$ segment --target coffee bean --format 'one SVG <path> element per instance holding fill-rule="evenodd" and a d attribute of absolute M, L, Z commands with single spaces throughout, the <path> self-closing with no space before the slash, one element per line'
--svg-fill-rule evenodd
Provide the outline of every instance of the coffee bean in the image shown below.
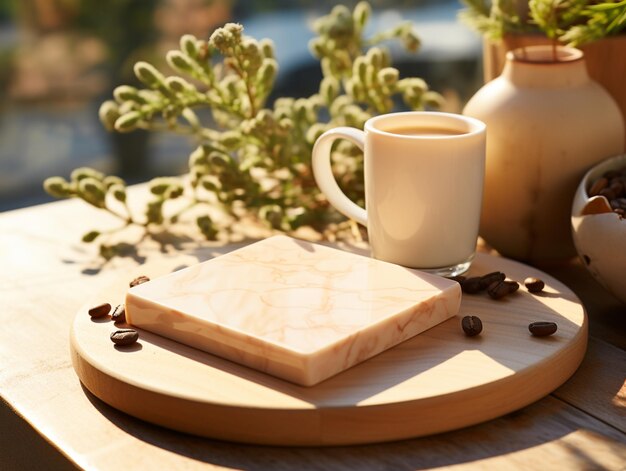
<path fill-rule="evenodd" d="M 471 277 L 467 278 L 460 283 L 463 292 L 470 294 L 475 294 L 483 290 L 481 281 L 481 277 Z"/>
<path fill-rule="evenodd" d="M 512 293 L 518 290 L 519 286 L 518 282 L 512 281 L 501 281 L 499 282 L 494 282 L 488 287 L 487 292 L 492 299 L 499 299 Z"/>
<path fill-rule="evenodd" d="M 621 180 L 617 179 L 612 179 L 609 185 L 609 189 L 617 196 L 623 195 L 624 187 L 622 183 Z"/>
<path fill-rule="evenodd" d="M 125 305 L 123 304 L 118 304 L 111 315 L 112 320 L 116 323 L 122 323 L 126 322 L 125 311 Z"/>
<path fill-rule="evenodd" d="M 609 180 L 604 177 L 600 178 L 594 182 L 589 190 L 589 195 L 590 197 L 598 195 L 603 189 L 607 188 L 609 184 Z"/>
<path fill-rule="evenodd" d="M 486 289 L 495 282 L 500 282 L 506 280 L 506 276 L 503 272 L 496 271 L 482 276 L 480 281 L 482 289 Z"/>
<path fill-rule="evenodd" d="M 88 310 L 89 315 L 93 318 L 99 318 L 105 316 L 109 313 L 111 309 L 111 305 L 108 303 L 104 303 L 97 306 L 93 307 Z"/>
<path fill-rule="evenodd" d="M 456 282 L 461 283 L 466 280 L 466 277 L 462 275 L 455 275 L 457 276 L 446 277 L 449 279 L 453 281 L 458 281 Z"/>
<path fill-rule="evenodd" d="M 121 329 L 112 333 L 110 336 L 111 341 L 117 345 L 121 346 L 125 346 L 130 345 L 134 343 L 138 340 L 139 336 L 138 332 L 133 329 Z"/>
<path fill-rule="evenodd" d="M 476 316 L 465 316 L 462 318 L 461 325 L 463 330 L 467 336 L 472 337 L 480 334 L 483 328 L 481 320 Z"/>
<path fill-rule="evenodd" d="M 540 279 L 535 277 L 529 277 L 525 279 L 524 284 L 529 292 L 533 293 L 537 293 L 541 292 L 544 288 L 545 287 L 545 283 Z"/>
<path fill-rule="evenodd" d="M 602 196 L 606 197 L 609 201 L 616 198 L 617 196 L 617 194 L 610 188 L 605 188 L 599 192 L 599 195 Z"/>
<path fill-rule="evenodd" d="M 609 180 L 613 178 L 617 177 L 621 175 L 621 173 L 620 171 L 616 169 L 617 170 L 610 170 L 606 171 L 603 175 L 603 177 L 608 179 Z"/>
<path fill-rule="evenodd" d="M 597 195 L 604 196 L 609 202 L 611 209 L 622 218 L 626 215 L 626 167 L 605 172 L 603 176 L 595 180 L 591 185 L 589 189 L 589 196 L 595 196 Z"/>
<path fill-rule="evenodd" d="M 144 283 L 150 281 L 150 278 L 146 276 L 143 275 L 136 278 L 129 283 L 130 287 L 133 287 Z"/>
<path fill-rule="evenodd" d="M 553 322 L 541 321 L 537 322 L 530 323 L 528 327 L 530 333 L 534 336 L 541 337 L 548 336 L 554 334 L 557 330 L 557 324 Z"/>
<path fill-rule="evenodd" d="M 610 206 L 611 204 L 612 209 L 626 209 L 626 198 L 622 197 L 618 198 L 616 198 L 610 201 Z"/>

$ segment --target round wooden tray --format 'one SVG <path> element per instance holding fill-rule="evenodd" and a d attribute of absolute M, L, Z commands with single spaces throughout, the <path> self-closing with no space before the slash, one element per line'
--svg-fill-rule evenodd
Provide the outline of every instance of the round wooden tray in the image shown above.
<path fill-rule="evenodd" d="M 528 276 L 537 276 L 546 282 L 546 290 L 538 295 L 529 294 L 522 285 L 518 292 L 502 300 L 494 301 L 485 294 L 463 296 L 460 313 L 455 317 L 393 348 L 313 387 L 301 387 L 141 330 L 139 343 L 129 348 L 114 347 L 108 337 L 117 328 L 110 319 L 92 320 L 86 312 L 91 305 L 107 301 L 113 304 L 123 298 L 128 279 L 77 312 L 71 334 L 71 350 L 74 367 L 84 386 L 103 401 L 127 413 L 150 422 L 181 431 L 203 436 L 241 442 L 280 445 L 340 445 L 396 440 L 448 431 L 492 419 L 527 405 L 550 393 L 573 374 L 584 356 L 587 340 L 587 325 L 585 312 L 577 297 L 564 285 L 546 274 L 523 264 L 485 254 L 478 254 L 470 273 L 478 275 L 497 270 L 505 272 L 509 278 L 521 282 Z M 478 315 L 485 325 L 482 335 L 467 338 L 459 326 L 463 315 Z M 537 338 L 530 335 L 527 326 L 532 321 L 556 321 L 559 331 L 551 337 Z M 155 277 L 173 269 L 165 263 L 142 266 L 142 273 Z"/>

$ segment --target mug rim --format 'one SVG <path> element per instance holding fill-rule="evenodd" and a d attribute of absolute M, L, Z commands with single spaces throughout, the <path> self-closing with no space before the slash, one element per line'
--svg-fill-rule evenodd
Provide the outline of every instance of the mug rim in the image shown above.
<path fill-rule="evenodd" d="M 421 140 L 446 139 L 462 139 L 471 137 L 485 132 L 487 124 L 475 118 L 461 114 L 435 111 L 406 111 L 404 112 L 396 112 L 388 113 L 372 117 L 367 120 L 364 125 L 364 131 L 399 139 Z M 458 134 L 423 136 L 425 135 L 409 135 L 392 133 L 381 129 L 375 126 L 376 122 L 403 116 L 429 116 L 452 122 L 461 123 L 465 125 L 469 125 L 469 131 Z"/>

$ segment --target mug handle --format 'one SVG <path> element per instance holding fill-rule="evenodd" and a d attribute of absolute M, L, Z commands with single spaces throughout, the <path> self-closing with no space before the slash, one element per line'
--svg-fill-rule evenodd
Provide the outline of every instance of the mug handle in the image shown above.
<path fill-rule="evenodd" d="M 333 174 L 331 164 L 331 149 L 335 140 L 340 139 L 346 139 L 354 144 L 363 151 L 365 143 L 365 133 L 359 129 L 348 127 L 338 127 L 327 131 L 320 136 L 315 143 L 312 153 L 312 164 L 315 181 L 322 192 L 327 198 L 330 203 L 341 213 L 350 218 L 367 227 L 367 211 L 359 206 L 348 198 L 342 191 L 338 185 Z"/>

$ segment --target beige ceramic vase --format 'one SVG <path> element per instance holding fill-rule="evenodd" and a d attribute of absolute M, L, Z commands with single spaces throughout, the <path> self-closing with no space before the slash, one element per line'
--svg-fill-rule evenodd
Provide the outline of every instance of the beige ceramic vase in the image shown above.
<path fill-rule="evenodd" d="M 575 255 L 570 226 L 571 205 L 578 183 L 589 168 L 606 157 L 624 152 L 624 120 L 616 103 L 602 87 L 589 78 L 582 52 L 572 48 L 545 46 L 535 46 L 509 51 L 502 75 L 479 90 L 466 105 L 463 113 L 481 120 L 487 124 L 486 174 L 480 234 L 486 242 L 505 256 L 540 265 L 566 260 Z"/>

